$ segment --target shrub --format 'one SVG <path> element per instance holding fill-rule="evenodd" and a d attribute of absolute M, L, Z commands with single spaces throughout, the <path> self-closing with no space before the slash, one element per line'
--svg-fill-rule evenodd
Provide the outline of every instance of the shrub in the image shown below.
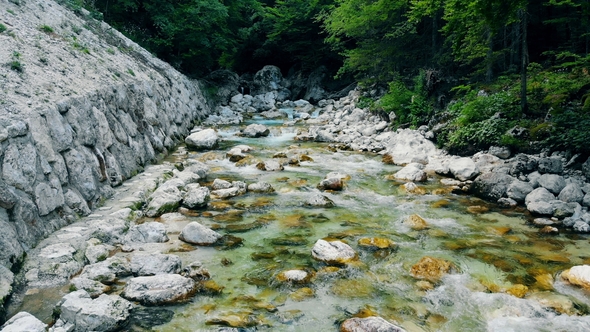
<path fill-rule="evenodd" d="M 0 33 L 1 33 L 7 30 L 7 28 L 4 24 L 0 23 Z"/>
<path fill-rule="evenodd" d="M 390 82 L 389 86 L 389 90 L 374 106 L 377 111 L 381 110 L 389 113 L 394 112 L 396 116 L 396 121 L 398 125 L 405 126 L 411 126 L 416 127 L 428 122 L 433 112 L 432 104 L 427 99 L 427 95 L 424 86 L 425 73 L 421 71 L 414 79 L 412 89 L 408 88 L 399 77 Z"/>
<path fill-rule="evenodd" d="M 44 32 L 50 34 L 48 33 L 52 33 L 54 32 L 53 28 L 47 25 L 43 25 L 39 27 L 39 31 L 40 30 Z"/>
<path fill-rule="evenodd" d="M 16 60 L 9 62 L 9 64 L 8 64 L 10 69 L 20 73 L 24 72 L 24 66 L 20 61 Z"/>

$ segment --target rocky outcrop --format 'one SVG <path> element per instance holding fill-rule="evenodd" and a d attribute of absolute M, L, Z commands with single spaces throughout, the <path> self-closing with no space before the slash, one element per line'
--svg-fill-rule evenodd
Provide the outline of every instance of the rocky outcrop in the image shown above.
<path fill-rule="evenodd" d="M 80 214 L 85 215 L 111 195 L 112 187 L 142 171 L 143 167 L 178 144 L 191 129 L 193 121 L 203 118 L 209 111 L 197 81 L 190 80 L 131 41 L 105 23 L 93 19 L 87 11 L 81 10 L 76 14 L 52 0 L 29 2 L 0 0 L 0 20 L 9 26 L 10 34 L 0 34 L 0 59 L 12 59 L 17 51 L 23 72 L 12 71 L 9 66 L 0 66 L 3 84 L 0 94 L 0 207 L 0 264 L 9 268 L 19 262 L 24 253 L 49 234 L 77 219 Z M 53 33 L 46 33 L 36 27 L 47 25 L 53 29 Z M 72 27 L 77 27 L 75 43 L 71 41 Z M 19 13 L 12 16 L 7 11 Z"/>

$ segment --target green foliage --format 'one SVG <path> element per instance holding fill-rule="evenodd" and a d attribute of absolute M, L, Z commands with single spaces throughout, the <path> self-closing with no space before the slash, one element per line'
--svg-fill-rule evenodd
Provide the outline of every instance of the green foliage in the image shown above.
<path fill-rule="evenodd" d="M 2 33 L 7 30 L 7 28 L 4 24 L 0 23 L 0 33 Z"/>
<path fill-rule="evenodd" d="M 54 32 L 53 28 L 47 25 L 42 25 L 39 27 L 39 31 L 40 29 L 41 31 L 49 34 Z"/>
<path fill-rule="evenodd" d="M 590 125 L 590 113 L 578 109 L 568 109 L 553 116 L 551 125 L 547 126 L 545 136 L 549 136 L 543 140 L 543 144 L 554 150 L 567 150 L 585 153 L 590 153 L 590 132 L 588 129 Z"/>
<path fill-rule="evenodd" d="M 448 141 L 443 145 L 452 152 L 459 153 L 463 150 L 472 149 L 484 149 L 488 148 L 492 145 L 499 145 L 502 141 L 504 134 L 509 128 L 509 123 L 506 119 L 496 118 L 490 118 L 474 123 L 470 123 L 459 127 L 448 135 Z"/>
<path fill-rule="evenodd" d="M 127 71 L 129 75 L 130 74 L 132 76 L 136 76 L 133 70 L 129 68 Z"/>
<path fill-rule="evenodd" d="M 411 89 L 404 84 L 400 77 L 396 77 L 393 81 L 389 83 L 389 90 L 374 106 L 377 110 L 382 110 L 388 113 L 394 112 L 396 116 L 396 124 L 405 126 L 409 125 L 415 127 L 424 124 L 428 122 L 433 112 L 433 106 L 428 100 L 424 85 L 425 74 L 422 70 L 414 79 Z"/>

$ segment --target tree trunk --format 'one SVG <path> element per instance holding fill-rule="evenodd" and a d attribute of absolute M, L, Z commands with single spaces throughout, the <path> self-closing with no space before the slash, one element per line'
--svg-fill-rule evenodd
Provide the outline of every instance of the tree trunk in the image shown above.
<path fill-rule="evenodd" d="M 491 29 L 488 27 L 487 29 L 488 47 L 486 58 L 486 82 L 491 82 L 493 78 L 493 41 Z"/>
<path fill-rule="evenodd" d="M 522 26 L 521 31 L 521 70 L 521 87 L 520 91 L 521 103 L 521 110 L 523 114 L 526 114 L 528 110 L 527 97 L 526 93 L 527 91 L 527 75 L 528 55 L 527 32 L 527 14 L 526 7 L 519 10 L 519 15 L 521 18 L 521 22 Z"/>

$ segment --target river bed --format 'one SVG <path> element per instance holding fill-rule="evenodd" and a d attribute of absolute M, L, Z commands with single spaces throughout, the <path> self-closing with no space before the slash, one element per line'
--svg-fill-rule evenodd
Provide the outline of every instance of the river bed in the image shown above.
<path fill-rule="evenodd" d="M 170 321 L 150 328 L 136 324 L 128 327 L 131 331 L 216 331 L 227 325 L 258 331 L 336 331 L 343 320 L 352 316 L 378 315 L 410 331 L 590 331 L 590 298 L 587 292 L 564 283 L 559 277 L 560 272 L 574 265 L 590 263 L 588 236 L 564 232 L 557 235 L 542 235 L 528 221 L 530 217 L 524 210 L 504 209 L 471 196 L 454 194 L 439 183 L 440 177 L 431 174 L 428 181 L 419 185 L 421 193 L 408 193 L 402 183 L 388 178 L 402 167 L 384 164 L 378 154 L 337 151 L 322 143 L 294 141 L 297 127 L 283 127 L 279 121 L 265 123 L 272 128 L 269 137 L 247 138 L 237 136 L 239 127 L 227 127 L 218 131 L 224 140 L 218 150 L 203 153 L 190 151 L 182 147 L 166 161 L 181 162 L 191 158 L 205 162 L 210 168 L 208 179 L 200 185 L 210 185 L 215 178 L 250 183 L 266 181 L 275 188 L 274 194 L 247 194 L 228 199 L 212 200 L 206 209 L 183 214 L 178 213 L 155 219 L 166 224 L 170 241 L 157 248 L 162 252 L 177 254 L 185 265 L 198 260 L 208 269 L 215 284 L 209 294 L 197 294 L 186 303 L 163 307 L 164 312 L 175 313 Z M 192 246 L 179 240 L 178 236 L 183 227 L 191 221 L 196 221 L 221 233 L 243 238 L 243 245 L 233 248 Z M 352 246 L 358 254 L 358 261 L 337 267 L 330 266 L 312 259 L 311 248 L 318 239 L 338 239 Z M 321 192 L 336 204 L 331 208 L 310 208 L 303 205 L 309 195 L 318 192 L 317 185 L 330 171 L 350 175 L 342 192 Z M 410 271 L 425 255 L 451 262 L 450 272 L 437 281 L 416 279 Z M 286 155 L 308 156 L 297 165 L 286 165 L 283 171 L 269 172 L 256 169 L 256 160 L 270 160 L 280 152 Z M 26 297 L 21 309 L 48 319 L 47 301 L 53 298 L 44 291 Z M 249 153 L 253 161 L 244 166 L 237 166 L 225 157 L 225 151 L 238 144 L 247 144 L 255 149 Z M 281 272 L 293 269 L 304 270 L 314 276 L 306 283 L 288 283 L 280 280 Z M 367 249 L 358 243 L 363 238 L 391 239 L 396 245 L 385 249 Z M 419 227 L 407 221 L 413 215 L 421 216 L 426 223 Z M 122 284 L 114 287 L 113 293 L 120 293 Z M 66 287 L 52 293 L 67 293 Z"/>

